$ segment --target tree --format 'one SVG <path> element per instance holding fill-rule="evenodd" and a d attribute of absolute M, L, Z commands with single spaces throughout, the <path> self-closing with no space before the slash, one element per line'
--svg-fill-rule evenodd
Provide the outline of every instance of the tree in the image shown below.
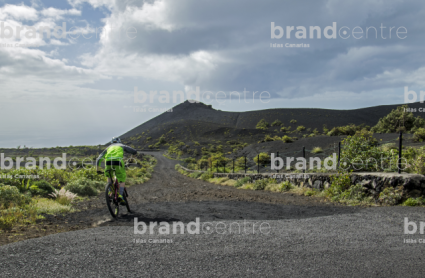
<path fill-rule="evenodd" d="M 376 133 L 395 133 L 400 131 L 409 132 L 415 132 L 419 128 L 425 127 L 425 121 L 420 116 L 414 117 L 413 113 L 408 110 L 409 107 L 407 105 L 403 105 L 398 107 L 390 112 L 388 115 L 380 119 L 377 124 L 370 130 Z"/>

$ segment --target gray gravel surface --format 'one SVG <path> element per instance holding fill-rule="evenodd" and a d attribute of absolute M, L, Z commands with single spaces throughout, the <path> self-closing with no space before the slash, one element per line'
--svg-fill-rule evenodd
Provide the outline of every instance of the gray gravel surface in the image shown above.
<path fill-rule="evenodd" d="M 160 235 L 155 229 L 153 234 L 135 235 L 133 226 L 101 227 L 73 232 L 58 234 L 11 244 L 0 247 L 0 277 L 196 277 L 229 276 L 246 277 L 385 277 L 423 277 L 425 243 L 419 243 L 419 239 L 425 240 L 425 234 L 404 235 L 404 217 L 408 217 L 409 221 L 425 221 L 423 208 L 391 207 L 393 208 L 368 208 L 354 213 L 299 219 L 277 220 L 260 220 L 247 222 L 226 220 L 222 221 L 200 222 L 200 234 L 182 234 Z M 171 239 L 173 243 L 152 243 L 156 239 Z M 404 239 L 415 239 L 417 243 L 404 243 Z M 240 225 L 242 231 L 238 231 L 236 222 Z M 138 242 L 145 239 L 146 243 Z"/>
<path fill-rule="evenodd" d="M 122 216 L 116 221 L 111 221 L 105 206 L 73 214 L 76 219 L 105 220 L 96 228 L 62 233 L 0 246 L 0 277 L 210 277 L 214 276 L 229 277 L 289 277 L 423 277 L 425 242 L 425 234 L 404 235 L 404 217 L 418 224 L 425 221 L 425 208 L 393 207 L 359 208 L 347 207 L 319 202 L 319 199 L 267 192 L 243 190 L 215 185 L 183 176 L 174 171 L 175 161 L 170 161 L 155 152 L 158 162 L 153 177 L 148 183 L 129 188 L 134 213 Z M 185 225 L 199 216 L 201 222 L 199 234 L 160 234 L 155 227 L 152 234 L 134 234 L 134 217 L 148 223 L 165 221 L 171 224 L 176 221 L 183 221 Z M 166 243 L 154 243 L 159 239 L 173 241 Z M 417 243 L 404 243 L 405 239 L 414 239 Z"/>

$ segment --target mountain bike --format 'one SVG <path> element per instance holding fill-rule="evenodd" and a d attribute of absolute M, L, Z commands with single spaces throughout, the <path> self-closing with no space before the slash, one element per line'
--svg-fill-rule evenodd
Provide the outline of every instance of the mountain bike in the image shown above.
<path fill-rule="evenodd" d="M 120 202 L 118 197 L 119 189 L 119 184 L 117 179 L 115 176 L 115 169 L 111 168 L 113 169 L 107 170 L 104 172 L 108 172 L 110 177 L 113 182 L 112 183 L 108 182 L 105 188 L 105 196 L 108 209 L 112 216 L 112 217 L 117 218 L 117 217 L 119 213 Z M 123 198 L 126 204 L 125 205 L 127 209 L 128 212 L 131 212 L 128 201 L 127 196 L 128 198 L 128 194 L 126 188 L 124 188 Z M 98 173 L 103 174 L 103 172 L 99 171 L 98 172 Z"/>

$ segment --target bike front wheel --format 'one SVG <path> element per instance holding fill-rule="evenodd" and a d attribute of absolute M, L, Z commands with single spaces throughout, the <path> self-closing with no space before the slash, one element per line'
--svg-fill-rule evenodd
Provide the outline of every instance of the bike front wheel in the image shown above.
<path fill-rule="evenodd" d="M 119 205 L 114 188 L 111 183 L 108 183 L 105 188 L 105 193 L 106 201 L 108 209 L 111 214 L 113 218 L 116 218 L 118 216 L 119 212 Z"/>

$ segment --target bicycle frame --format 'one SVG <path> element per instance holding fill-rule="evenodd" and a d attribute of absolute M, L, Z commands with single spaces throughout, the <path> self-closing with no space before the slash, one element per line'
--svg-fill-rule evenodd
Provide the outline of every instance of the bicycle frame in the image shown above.
<path fill-rule="evenodd" d="M 118 202 L 118 192 L 119 184 L 117 178 L 116 179 L 115 174 L 113 176 L 112 173 L 113 172 L 115 173 L 115 169 L 111 169 L 104 172 L 109 172 L 112 183 L 114 190 L 114 202 Z"/>
<path fill-rule="evenodd" d="M 116 173 L 115 172 L 115 169 L 111 169 L 104 172 L 109 172 L 111 180 L 112 180 L 112 184 L 114 188 L 114 202 L 118 202 L 118 194 L 119 184 L 117 179 L 114 174 L 114 176 L 112 176 L 112 172 Z M 126 189 L 124 186 L 124 193 L 127 198 L 128 196 L 128 194 Z"/>

